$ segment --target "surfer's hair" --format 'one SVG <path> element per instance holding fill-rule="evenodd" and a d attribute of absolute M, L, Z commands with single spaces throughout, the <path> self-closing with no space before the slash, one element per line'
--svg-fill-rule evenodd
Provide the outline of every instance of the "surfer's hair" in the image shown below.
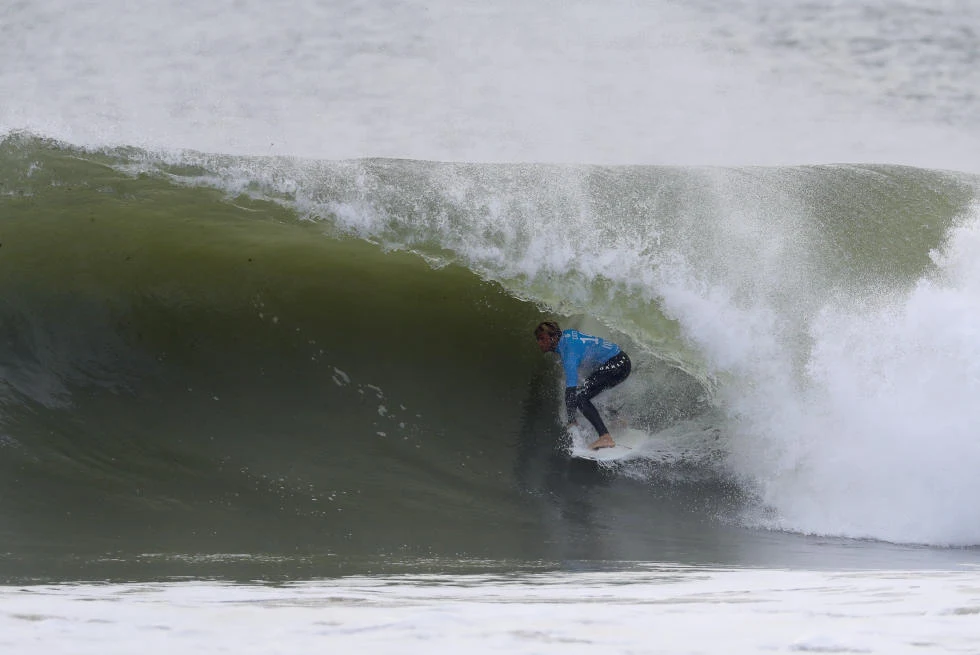
<path fill-rule="evenodd" d="M 551 337 L 557 336 L 561 334 L 561 330 L 557 322 L 551 321 L 543 321 L 535 329 L 534 334 L 535 338 L 546 331 Z"/>

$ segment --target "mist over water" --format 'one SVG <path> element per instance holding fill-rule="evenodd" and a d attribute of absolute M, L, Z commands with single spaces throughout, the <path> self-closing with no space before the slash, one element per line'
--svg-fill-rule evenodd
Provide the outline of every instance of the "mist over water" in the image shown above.
<path fill-rule="evenodd" d="M 207 6 L 176 0 L 146 8 L 115 0 L 77 6 L 52 0 L 13 5 L 0 28 L 4 69 L 0 74 L 0 130 L 26 129 L 79 144 L 180 148 L 231 154 L 288 155 L 332 159 L 380 156 L 463 161 L 723 165 L 873 162 L 980 171 L 975 111 L 978 66 L 977 9 L 969 1 L 844 3 L 816 9 L 805 3 L 543 2 L 456 3 L 452 2 L 318 3 L 295 1 L 270 5 L 249 0 L 221 0 Z"/>
<path fill-rule="evenodd" d="M 977 493 L 975 477 L 969 473 L 980 460 L 973 400 L 978 390 L 976 253 L 977 243 L 975 215 L 969 215 L 963 228 L 954 229 L 945 249 L 933 253 L 938 268 L 906 290 L 867 289 L 825 299 L 818 311 L 807 317 L 803 334 L 785 335 L 786 318 L 764 306 L 747 310 L 731 303 L 724 290 L 713 296 L 710 306 L 682 307 L 676 313 L 682 323 L 694 323 L 693 333 L 717 371 L 731 372 L 739 384 L 721 389 L 732 417 L 731 463 L 739 472 L 758 482 L 767 505 L 776 508 L 775 515 L 748 517 L 749 523 L 816 533 L 946 545 L 973 545 L 978 538 L 975 506 L 962 500 Z M 802 354 L 792 337 L 806 341 Z"/>

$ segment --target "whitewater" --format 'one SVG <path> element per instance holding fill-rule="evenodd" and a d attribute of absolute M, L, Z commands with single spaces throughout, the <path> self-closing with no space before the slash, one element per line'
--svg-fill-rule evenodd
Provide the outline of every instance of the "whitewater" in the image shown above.
<path fill-rule="evenodd" d="M 554 652 L 600 647 L 614 652 L 974 652 L 978 647 L 979 551 L 980 240 L 980 8 L 965 0 L 833 3 L 717 1 L 477 3 L 167 1 L 148 7 L 108 0 L 83 5 L 49 0 L 11 5 L 0 12 L 0 356 L 0 567 L 4 645 L 14 653 L 42 644 L 62 652 L 129 652 L 133 649 L 268 652 L 332 646 L 384 653 L 425 648 Z M 659 443 L 647 459 L 617 467 L 583 468 L 566 456 L 553 366 L 535 355 L 530 330 L 538 319 L 554 318 L 621 343 L 638 365 L 628 385 L 602 402 Z"/>

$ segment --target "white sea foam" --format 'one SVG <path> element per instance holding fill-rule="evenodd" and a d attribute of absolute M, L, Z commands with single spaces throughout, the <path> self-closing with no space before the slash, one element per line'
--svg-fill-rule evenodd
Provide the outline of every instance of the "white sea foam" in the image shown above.
<path fill-rule="evenodd" d="M 557 654 L 607 652 L 710 653 L 807 652 L 915 654 L 978 652 L 980 645 L 977 617 L 980 612 L 980 578 L 975 571 L 830 572 L 696 568 L 664 565 L 621 573 L 567 573 L 489 576 L 412 575 L 389 577 L 358 577 L 272 586 L 195 582 L 8 587 L 0 589 L 0 644 L 10 653 L 43 651 L 85 655 L 139 652 L 149 655 L 182 649 L 197 653 L 361 652 L 368 653 L 440 652 Z"/>
<path fill-rule="evenodd" d="M 761 522 L 765 525 L 802 532 L 945 545 L 980 544 L 980 509 L 969 499 L 979 495 L 980 443 L 978 439 L 980 384 L 980 221 L 973 215 L 952 232 L 944 252 L 934 254 L 938 273 L 923 278 L 912 289 L 829 301 L 805 325 L 811 345 L 802 349 L 781 331 L 788 318 L 766 304 L 747 305 L 734 302 L 728 287 L 692 288 L 678 280 L 666 290 L 668 311 L 676 315 L 723 380 L 721 391 L 730 417 L 730 464 L 738 475 L 758 486 L 764 505 L 776 511 Z"/>

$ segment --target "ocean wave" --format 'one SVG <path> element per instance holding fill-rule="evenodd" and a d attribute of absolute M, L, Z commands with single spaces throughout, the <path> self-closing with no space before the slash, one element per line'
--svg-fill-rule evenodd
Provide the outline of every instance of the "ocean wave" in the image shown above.
<path fill-rule="evenodd" d="M 973 492 L 972 466 L 980 461 L 969 434 L 977 354 L 969 343 L 976 290 L 971 260 L 976 179 L 959 173 L 877 165 L 774 168 L 701 168 L 470 164 L 399 160 L 324 161 L 73 147 L 20 133 L 0 142 L 4 351 L 0 395 L 3 428 L 21 447 L 4 449 L 8 492 L 20 500 L 4 525 L 24 525 L 28 510 L 49 518 L 30 524 L 41 535 L 64 527 L 53 518 L 70 505 L 75 529 L 92 535 L 106 505 L 119 513 L 111 528 L 136 539 L 168 533 L 180 544 L 212 543 L 230 548 L 259 524 L 277 527 L 253 538 L 265 547 L 295 541 L 341 548 L 426 548 L 427 540 L 404 531 L 440 532 L 440 522 L 422 518 L 435 506 L 453 526 L 452 548 L 509 556 L 549 530 L 526 498 L 575 495 L 552 475 L 564 469 L 555 370 L 533 347 L 529 330 L 545 316 L 614 338 L 635 355 L 637 373 L 605 405 L 651 433 L 667 433 L 693 421 L 694 432 L 717 435 L 695 458 L 710 471 L 670 478 L 735 521 L 793 531 L 936 544 L 979 544 L 974 511 L 951 500 Z M 665 462 L 622 475 L 661 485 Z M 521 526 L 512 540 L 489 537 L 486 527 Z M 587 478 L 597 485 L 614 471 Z"/>

